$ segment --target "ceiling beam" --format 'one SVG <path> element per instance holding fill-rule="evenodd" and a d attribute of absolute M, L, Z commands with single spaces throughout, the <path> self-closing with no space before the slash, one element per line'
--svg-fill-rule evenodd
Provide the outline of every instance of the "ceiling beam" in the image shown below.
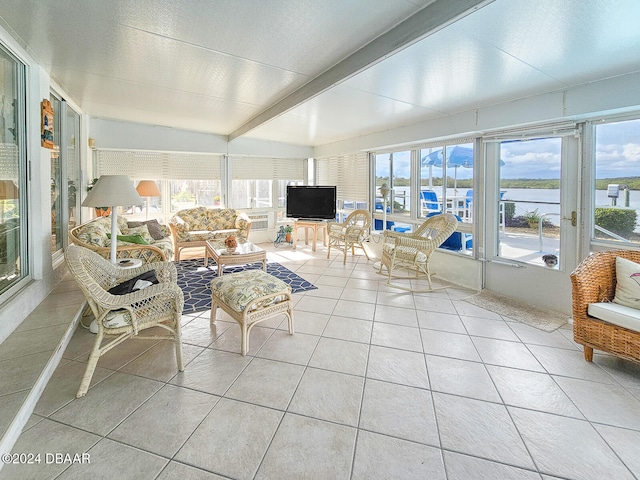
<path fill-rule="evenodd" d="M 493 2 L 494 0 L 436 0 L 381 35 L 299 88 L 262 111 L 228 135 L 228 142 L 235 139 L 312 98 L 407 47 L 451 24 L 463 17 Z"/>

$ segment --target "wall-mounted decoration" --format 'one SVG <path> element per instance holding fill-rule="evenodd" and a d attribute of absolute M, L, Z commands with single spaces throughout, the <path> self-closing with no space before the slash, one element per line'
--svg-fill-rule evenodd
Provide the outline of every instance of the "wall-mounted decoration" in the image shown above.
<path fill-rule="evenodd" d="M 49 100 L 44 99 L 41 104 L 41 145 L 46 148 L 53 149 L 54 147 L 54 111 Z"/>

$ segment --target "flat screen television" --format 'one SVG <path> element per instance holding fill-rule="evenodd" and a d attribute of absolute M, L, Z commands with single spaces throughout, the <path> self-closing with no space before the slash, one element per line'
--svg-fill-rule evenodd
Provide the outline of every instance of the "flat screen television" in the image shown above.
<path fill-rule="evenodd" d="M 287 185 L 286 212 L 286 216 L 291 218 L 306 219 L 315 219 L 319 220 L 328 219 L 335 219 L 336 215 L 336 186 L 297 186 Z"/>

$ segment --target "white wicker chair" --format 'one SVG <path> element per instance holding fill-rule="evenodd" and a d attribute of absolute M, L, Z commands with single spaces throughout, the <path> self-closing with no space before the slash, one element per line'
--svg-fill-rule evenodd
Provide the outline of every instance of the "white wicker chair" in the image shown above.
<path fill-rule="evenodd" d="M 453 214 L 446 213 L 429 217 L 415 232 L 409 233 L 396 232 L 388 230 L 384 230 L 384 242 L 379 273 L 382 273 L 382 266 L 386 268 L 388 277 L 387 284 L 394 287 L 410 291 L 432 291 L 431 276 L 429 265 L 430 258 L 437 247 L 441 245 L 456 229 L 459 222 Z M 421 290 L 390 282 L 392 278 L 416 279 L 425 276 L 428 283 L 428 290 Z M 415 277 L 399 276 L 394 273 L 399 269 L 407 269 L 415 272 Z"/>
<path fill-rule="evenodd" d="M 126 269 L 116 266 L 96 253 L 83 247 L 70 245 L 65 252 L 65 259 L 70 271 L 84 294 L 97 322 L 98 330 L 96 337 L 81 384 L 77 393 L 78 398 L 86 394 L 99 357 L 124 341 L 130 338 L 171 340 L 175 343 L 178 370 L 183 371 L 183 362 L 180 321 L 184 303 L 183 293 L 177 283 L 176 267 L 171 262 L 155 262 L 136 268 Z M 137 291 L 122 295 L 114 295 L 108 292 L 110 288 L 150 270 L 154 270 L 159 283 Z M 138 335 L 139 331 L 153 327 L 160 327 L 169 331 L 169 335 Z M 108 327 L 108 322 L 119 313 L 125 324 L 117 327 Z M 104 336 L 116 336 L 102 347 Z"/>
<path fill-rule="evenodd" d="M 368 210 L 358 209 L 349 214 L 344 223 L 330 223 L 328 233 L 329 240 L 328 247 L 327 258 L 329 258 L 332 247 L 342 251 L 343 253 L 343 264 L 346 264 L 346 258 L 347 252 L 350 248 L 352 255 L 355 255 L 355 247 L 361 248 L 369 260 L 367 253 L 362 243 L 368 235 L 371 224 L 371 214 Z"/>

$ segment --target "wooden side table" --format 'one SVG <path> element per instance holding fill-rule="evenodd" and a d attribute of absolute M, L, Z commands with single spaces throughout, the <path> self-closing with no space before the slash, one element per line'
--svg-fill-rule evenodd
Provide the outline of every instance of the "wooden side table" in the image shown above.
<path fill-rule="evenodd" d="M 310 228 L 312 231 L 312 251 L 315 252 L 316 250 L 318 231 L 320 229 L 323 235 L 323 244 L 326 248 L 327 242 L 327 233 L 328 223 L 325 221 L 301 220 L 296 220 L 294 225 L 293 236 L 293 249 L 296 249 L 298 237 L 298 228 L 305 228 L 305 245 L 308 245 L 309 239 L 308 235 Z"/>

